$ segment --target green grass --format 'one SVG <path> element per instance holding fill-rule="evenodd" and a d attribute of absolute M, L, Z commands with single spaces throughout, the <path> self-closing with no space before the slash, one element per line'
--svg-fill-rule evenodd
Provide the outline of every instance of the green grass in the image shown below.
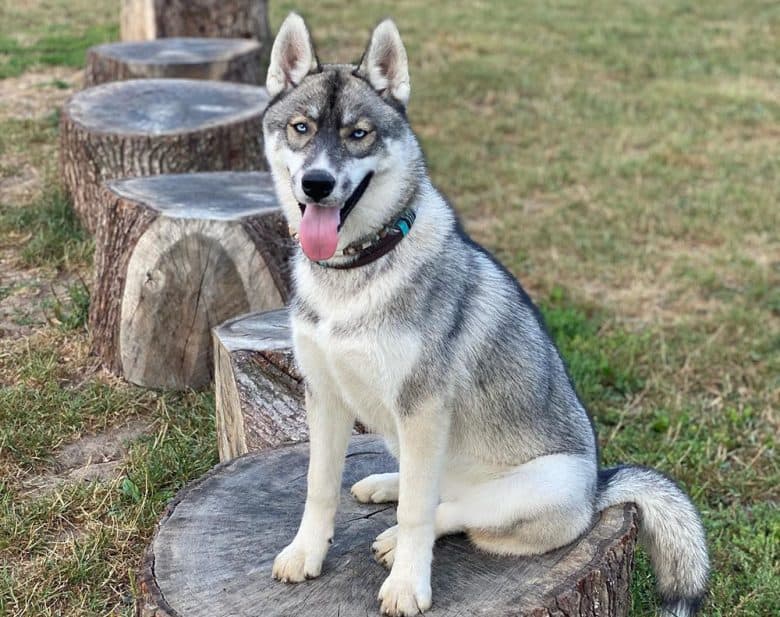
<path fill-rule="evenodd" d="M 66 66 L 76 68 L 83 66 L 86 50 L 93 45 L 112 41 L 118 39 L 118 30 L 115 26 L 87 28 L 82 34 L 74 35 L 68 27 L 52 27 L 30 44 L 21 43 L 13 38 L 5 36 L 0 37 L 0 56 L 3 60 L 0 64 L 0 78 L 14 77 L 33 67 L 42 65 L 57 66 Z"/>
<path fill-rule="evenodd" d="M 18 76 L 28 70 L 37 70 L 46 66 L 64 66 L 76 68 L 83 66 L 86 50 L 94 45 L 118 39 L 118 7 L 107 2 L 89 2 L 85 0 L 74 0 L 68 3 L 34 0 L 26 3 L 5 3 L 0 9 L 0 79 Z"/>
<path fill-rule="evenodd" d="M 486 4 L 323 0 L 316 3 L 270 3 L 273 27 L 294 7 L 307 17 L 324 62 L 359 58 L 371 27 L 384 15 L 396 18 L 407 46 L 412 74 L 411 120 L 424 146 L 434 180 L 450 196 L 469 229 L 518 275 L 539 302 L 584 400 L 595 416 L 604 463 L 629 462 L 654 466 L 677 479 L 701 509 L 715 566 L 705 615 L 719 617 L 771 616 L 780 604 L 780 464 L 777 449 L 780 401 L 780 78 L 780 5 L 769 1 L 691 3 L 683 0 L 532 3 L 500 0 Z M 131 615 L 138 559 L 168 498 L 215 462 L 212 395 L 144 392 L 91 371 L 84 327 L 89 297 L 78 281 L 46 305 L 49 322 L 24 339 L 0 344 L 0 615 Z M 55 185 L 57 114 L 21 118 L 6 109 L 0 123 L 0 180 L 8 181 L 33 166 L 41 175 L 43 188 L 29 201 L 0 203 L 0 230 L 20 266 L 81 275 L 92 250 Z M 34 2 L 6 9 L 0 24 L 0 75 L 40 69 L 48 62 L 72 66 L 90 43 L 116 34 L 116 2 Z M 28 482 L 56 469 L 52 462 L 63 444 L 107 429 L 129 416 L 151 422 L 151 433 L 133 441 L 114 479 L 29 495 Z M 634 578 L 632 616 L 652 616 L 656 601 L 646 556 L 639 554 Z M 14 280 L 1 280 L 0 303 L 13 297 Z"/>
<path fill-rule="evenodd" d="M 18 207 L 11 205 L 0 205 L 0 230 L 12 234 L 25 234 L 26 240 L 20 254 L 22 262 L 29 266 L 47 267 L 57 269 L 71 268 L 89 261 L 93 248 L 93 243 L 79 223 L 74 217 L 70 200 L 58 186 L 50 186 L 38 199 L 25 207 Z"/>

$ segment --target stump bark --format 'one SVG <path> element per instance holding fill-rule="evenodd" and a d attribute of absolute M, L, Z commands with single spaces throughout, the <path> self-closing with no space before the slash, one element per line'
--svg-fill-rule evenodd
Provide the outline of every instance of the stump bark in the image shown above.
<path fill-rule="evenodd" d="M 212 373 L 211 329 L 231 317 L 249 311 L 276 308 L 284 305 L 289 293 L 288 260 L 292 246 L 286 224 L 276 200 L 270 175 L 263 172 L 217 172 L 188 174 L 170 174 L 112 181 L 103 186 L 98 211 L 95 258 L 95 277 L 89 315 L 92 348 L 108 369 L 122 374 L 128 381 L 148 387 L 195 388 L 209 384 Z"/>
<path fill-rule="evenodd" d="M 227 461 L 249 452 L 277 446 L 287 442 L 305 441 L 308 435 L 305 418 L 303 382 L 294 362 L 288 312 L 284 309 L 274 311 L 244 315 L 222 324 L 213 330 L 218 451 L 221 461 Z"/>
<path fill-rule="evenodd" d="M 369 474 L 396 470 L 396 465 L 376 436 L 354 437 L 347 457 L 333 543 L 319 578 L 291 586 L 271 580 L 273 557 L 293 538 L 302 512 L 305 496 L 308 447 L 304 444 L 254 453 L 219 465 L 199 480 L 184 488 L 168 507 L 145 554 L 140 581 L 141 596 L 136 603 L 136 617 L 290 617 L 347 617 L 379 614 L 376 596 L 387 571 L 373 561 L 369 548 L 375 536 L 396 522 L 393 504 L 358 504 L 349 493 L 350 485 Z M 433 617 L 476 615 L 503 617 L 625 617 L 630 605 L 629 588 L 637 526 L 637 513 L 633 504 L 610 508 L 599 516 L 591 530 L 579 541 L 547 554 L 528 558 L 492 556 L 478 551 L 462 536 L 446 536 L 435 543 L 432 580 L 434 605 L 426 615 Z"/>
<path fill-rule="evenodd" d="M 260 42 L 270 51 L 270 31 L 267 14 L 267 0 L 223 0 L 219 2 L 212 0 L 122 0 L 120 19 L 120 32 L 122 41 L 135 41 L 171 37 L 254 38 Z"/>
<path fill-rule="evenodd" d="M 146 41 L 111 43 L 96 46 L 89 49 L 87 53 L 85 73 L 85 88 L 108 82 L 147 78 L 182 78 L 236 82 L 257 85 L 263 83 L 265 77 L 263 64 L 262 47 L 257 41 L 244 39 L 173 38 Z"/>
<path fill-rule="evenodd" d="M 70 98 L 63 107 L 60 130 L 60 164 L 63 183 L 72 195 L 75 211 L 88 230 L 93 233 L 97 226 L 100 183 L 115 178 L 195 171 L 256 170 L 265 168 L 262 140 L 262 115 L 269 98 L 264 88 L 240 84 L 180 79 L 140 79 L 104 84 L 79 92 Z"/>

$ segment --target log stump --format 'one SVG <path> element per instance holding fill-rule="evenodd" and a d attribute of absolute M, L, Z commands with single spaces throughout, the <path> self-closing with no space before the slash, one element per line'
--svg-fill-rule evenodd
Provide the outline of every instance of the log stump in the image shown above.
<path fill-rule="evenodd" d="M 358 504 L 349 493 L 350 485 L 369 474 L 396 470 L 396 465 L 377 436 L 353 437 L 346 463 L 334 540 L 319 578 L 290 586 L 271 579 L 273 557 L 295 536 L 305 499 L 308 447 L 304 444 L 253 453 L 222 464 L 179 492 L 167 509 L 146 552 L 140 579 L 141 596 L 136 603 L 136 617 L 343 617 L 379 615 L 376 595 L 388 571 L 373 561 L 369 546 L 377 535 L 396 522 L 394 504 Z M 540 617 L 625 617 L 630 605 L 629 588 L 637 526 L 637 512 L 633 504 L 606 509 L 583 538 L 568 546 L 538 557 L 498 557 L 478 551 L 462 536 L 448 536 L 436 542 L 432 577 L 433 607 L 426 615 L 433 617 L 477 615 L 501 617 L 517 616 Z"/>
<path fill-rule="evenodd" d="M 264 88 L 240 84 L 184 79 L 140 79 L 104 84 L 76 93 L 65 104 L 62 110 L 60 132 L 60 164 L 63 183 L 72 195 L 75 212 L 90 232 L 95 233 L 99 206 L 98 194 L 102 182 L 115 178 L 198 171 L 257 170 L 265 168 L 262 140 L 262 115 L 269 97 Z"/>
<path fill-rule="evenodd" d="M 280 310 L 242 315 L 221 325 L 213 330 L 218 450 L 221 462 L 230 460 L 246 453 L 291 442 L 304 441 L 308 436 L 305 418 L 303 382 L 294 362 L 288 311 Z"/>
<path fill-rule="evenodd" d="M 89 316 L 93 350 L 110 370 L 120 373 L 130 382 L 149 387 L 195 388 L 210 384 L 212 369 L 211 329 L 230 317 L 251 311 L 281 307 L 289 294 L 288 260 L 292 247 L 285 221 L 278 204 L 268 172 L 214 172 L 152 176 L 111 181 L 102 188 L 95 256 L 95 276 Z"/>
<path fill-rule="evenodd" d="M 148 78 L 182 78 L 236 82 L 257 85 L 263 83 L 265 76 L 262 64 L 262 47 L 257 41 L 244 39 L 170 38 L 149 41 L 110 43 L 94 46 L 87 51 L 85 74 L 85 88 L 108 82 Z"/>
<path fill-rule="evenodd" d="M 135 41 L 171 37 L 253 38 L 263 43 L 270 53 L 270 30 L 267 15 L 267 0 L 223 0 L 219 2 L 212 0 L 122 0 L 120 19 L 120 32 L 122 41 Z"/>

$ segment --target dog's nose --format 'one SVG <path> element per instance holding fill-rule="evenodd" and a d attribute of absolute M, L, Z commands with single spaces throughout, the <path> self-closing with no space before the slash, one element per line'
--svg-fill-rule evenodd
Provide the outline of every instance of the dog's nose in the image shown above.
<path fill-rule="evenodd" d="M 302 178 L 302 188 L 305 194 L 313 200 L 318 201 L 328 196 L 332 191 L 336 182 L 335 178 L 325 170 L 315 169 L 306 172 Z"/>

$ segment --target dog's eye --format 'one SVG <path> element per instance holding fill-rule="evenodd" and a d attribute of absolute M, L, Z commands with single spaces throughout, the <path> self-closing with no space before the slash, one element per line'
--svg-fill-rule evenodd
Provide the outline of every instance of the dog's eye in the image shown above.
<path fill-rule="evenodd" d="M 350 138 L 356 140 L 360 140 L 364 138 L 367 134 L 367 131 L 363 129 L 356 129 L 350 133 Z"/>
<path fill-rule="evenodd" d="M 308 129 L 308 125 L 306 123 L 302 122 L 298 122 L 293 125 L 293 129 L 300 134 L 304 134 L 307 133 Z"/>

